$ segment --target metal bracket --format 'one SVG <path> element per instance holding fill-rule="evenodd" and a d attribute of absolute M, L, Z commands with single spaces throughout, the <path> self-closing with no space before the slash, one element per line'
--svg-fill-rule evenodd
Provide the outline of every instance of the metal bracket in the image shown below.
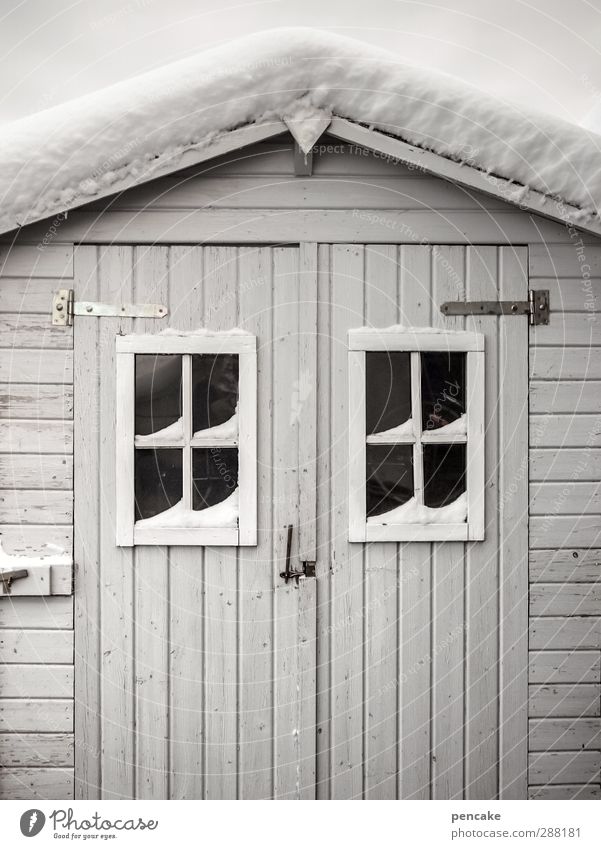
<path fill-rule="evenodd" d="M 14 569 L 12 570 L 0 572 L 0 583 L 3 588 L 5 594 L 10 594 L 12 582 L 15 580 L 28 577 L 28 569 Z"/>
<path fill-rule="evenodd" d="M 121 304 L 115 305 L 96 302 L 74 301 L 74 291 L 70 289 L 61 289 L 54 295 L 52 307 L 52 324 L 59 326 L 72 326 L 74 315 L 91 316 L 157 318 L 164 318 L 168 313 L 167 307 L 159 304 Z"/>
<path fill-rule="evenodd" d="M 316 565 L 315 561 L 301 561 L 302 571 L 299 571 L 291 569 L 291 553 L 292 545 L 293 525 L 289 525 L 287 529 L 287 546 L 285 571 L 280 573 L 280 577 L 284 578 L 286 585 L 291 579 L 296 579 L 297 585 L 300 577 L 315 577 L 315 569 Z"/>
<path fill-rule="evenodd" d="M 549 324 L 550 302 L 549 290 L 530 290 L 528 301 L 482 301 L 446 302 L 441 305 L 440 310 L 446 316 L 487 315 L 527 315 L 531 326 Z"/>

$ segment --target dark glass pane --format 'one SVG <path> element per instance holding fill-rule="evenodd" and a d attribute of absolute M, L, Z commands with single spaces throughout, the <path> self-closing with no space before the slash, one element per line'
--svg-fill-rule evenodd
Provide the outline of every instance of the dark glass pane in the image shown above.
<path fill-rule="evenodd" d="M 135 416 L 135 433 L 139 435 L 148 435 L 159 431 L 177 421 L 181 415 L 181 355 L 142 355 L 138 354 L 135 358 L 135 381 L 136 393 Z"/>
<path fill-rule="evenodd" d="M 465 490 L 466 444 L 460 444 L 450 445 L 440 444 L 423 445 L 424 483 L 424 502 L 426 506 L 435 508 L 444 506 L 456 500 Z"/>
<path fill-rule="evenodd" d="M 411 416 L 410 354 L 406 352 L 366 352 L 366 434 L 372 434 L 391 429 L 407 421 Z"/>
<path fill-rule="evenodd" d="M 178 449 L 136 449 L 135 454 L 135 484 L 136 520 L 149 518 L 163 512 L 173 506 L 181 500 L 183 495 L 182 482 L 182 451 Z"/>
<path fill-rule="evenodd" d="M 459 418 L 465 411 L 465 367 L 466 355 L 462 352 L 430 352 L 421 354 L 422 425 L 424 431 L 440 428 Z"/>
<path fill-rule="evenodd" d="M 219 425 L 227 421 L 235 414 L 238 398 L 239 363 L 237 354 L 199 354 L 192 357 L 193 405 L 193 432 L 195 432 Z"/>
<path fill-rule="evenodd" d="M 413 467 L 412 456 L 413 450 L 411 445 L 369 445 L 366 447 L 367 469 L 366 505 L 368 517 L 385 513 L 407 502 L 413 495 Z"/>
<path fill-rule="evenodd" d="M 236 448 L 213 447 L 209 448 L 194 448 L 192 452 L 193 510 L 201 510 L 221 502 L 230 496 L 237 487 L 238 479 L 238 452 Z"/>

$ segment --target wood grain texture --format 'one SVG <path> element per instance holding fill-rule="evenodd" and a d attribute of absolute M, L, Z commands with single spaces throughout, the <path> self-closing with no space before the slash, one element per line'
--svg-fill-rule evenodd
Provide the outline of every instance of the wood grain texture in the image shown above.
<path fill-rule="evenodd" d="M 597 685 L 586 684 L 554 685 L 539 685 L 531 684 L 529 688 L 529 717 L 548 717 L 553 716 L 569 717 L 600 716 L 599 689 Z"/>
<path fill-rule="evenodd" d="M 0 738 L 0 768 L 7 769 L 25 767 L 73 767 L 74 761 L 74 735 L 67 733 L 1 733 Z"/>
<path fill-rule="evenodd" d="M 597 549 L 585 549 L 563 550 L 543 549 L 530 552 L 529 563 L 530 582 L 542 582 L 546 583 L 559 582 L 594 582 L 598 579 L 601 568 L 601 551 Z"/>
<path fill-rule="evenodd" d="M 597 652 L 585 651 L 562 652 L 554 651 L 545 651 L 539 652 L 531 651 L 529 662 L 529 683 L 599 683 L 601 679 L 600 674 L 600 657 Z"/>
<path fill-rule="evenodd" d="M 12 664 L 32 663 L 37 664 L 69 664 L 73 662 L 73 632 L 66 630 L 37 630 L 31 628 L 24 630 L 6 628 L 0 631 L 0 659 L 3 663 Z"/>
<path fill-rule="evenodd" d="M 14 732 L 18 733 L 37 732 L 73 732 L 73 699 L 22 699 L 0 698 L 0 732 Z"/>
<path fill-rule="evenodd" d="M 592 800 L 597 800 L 601 799 L 601 783 L 592 784 L 556 785 L 535 786 L 529 787 L 529 799 L 538 800 L 562 800 L 569 799 Z"/>
<path fill-rule="evenodd" d="M 559 649 L 601 649 L 601 617 L 577 617 L 530 617 L 530 649 L 544 650 Z"/>
<path fill-rule="evenodd" d="M 67 384 L 49 385 L 21 384 L 17 383 L 9 384 L 0 384 L 0 418 L 71 419 L 73 412 L 73 393 L 72 386 Z"/>
<path fill-rule="evenodd" d="M 13 799 L 34 800 L 57 799 L 74 799 L 74 774 L 73 769 L 39 767 L 41 768 L 6 769 L 0 770 L 0 798 L 8 800 Z"/>
<path fill-rule="evenodd" d="M 73 277 L 73 246 L 66 244 L 49 245 L 32 243 L 7 246 L 0 247 L 0 277 L 43 278 L 52 278 L 65 279 Z"/>
<path fill-rule="evenodd" d="M 601 749 L 601 719 L 597 718 L 565 719 L 532 719 L 529 723 L 529 751 L 553 751 L 564 750 L 577 751 L 585 749 Z"/>
<path fill-rule="evenodd" d="M 530 785 L 537 785 L 578 783 L 582 784 L 598 781 L 600 773 L 601 761 L 601 752 L 556 752 L 534 753 L 529 756 L 528 777 Z"/>

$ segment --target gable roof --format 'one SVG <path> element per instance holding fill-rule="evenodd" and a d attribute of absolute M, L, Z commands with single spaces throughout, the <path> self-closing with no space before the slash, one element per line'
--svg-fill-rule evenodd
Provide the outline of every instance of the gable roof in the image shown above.
<path fill-rule="evenodd" d="M 422 153 L 429 164 L 424 169 L 498 196 L 521 207 L 560 220 L 576 222 L 580 228 L 601 234 L 601 135 L 543 113 L 525 114 L 521 108 L 503 103 L 451 77 L 403 64 L 395 54 L 353 40 L 310 29 L 294 28 L 255 34 L 5 126 L 0 141 L 0 233 L 69 209 L 222 152 L 227 147 L 281 133 L 284 121 L 305 148 L 329 124 L 340 138 L 360 137 L 366 147 L 394 146 L 403 162 Z"/>

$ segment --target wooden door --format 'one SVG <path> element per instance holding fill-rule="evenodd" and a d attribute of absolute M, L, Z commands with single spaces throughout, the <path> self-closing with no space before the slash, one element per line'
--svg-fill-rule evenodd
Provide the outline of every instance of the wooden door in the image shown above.
<path fill-rule="evenodd" d="M 153 319 L 77 318 L 75 324 L 75 395 L 76 725 L 76 795 L 80 798 L 312 798 L 315 792 L 316 612 L 314 580 L 282 582 L 288 524 L 295 525 L 293 559 L 315 560 L 316 318 L 315 247 L 85 247 L 76 252 L 75 298 L 109 302 L 160 302 L 169 306 L 168 326 L 187 330 L 202 327 L 224 330 L 240 326 L 256 335 L 258 342 L 258 545 L 254 547 L 115 547 L 115 334 L 120 333 L 159 333 L 163 325 Z"/>
<path fill-rule="evenodd" d="M 258 546 L 254 548 L 117 548 L 114 541 L 115 435 L 114 339 L 117 332 L 159 332 L 162 326 L 154 320 L 75 318 L 76 788 L 77 796 L 95 798 L 525 798 L 527 711 L 527 327 L 525 318 L 442 318 L 438 305 L 445 300 L 526 298 L 526 249 L 368 245 L 302 245 L 298 247 L 81 247 L 76 254 L 75 298 L 111 302 L 163 302 L 169 306 L 169 326 L 185 329 L 243 327 L 258 336 Z M 348 329 L 361 326 L 383 327 L 396 324 L 479 330 L 486 338 L 486 536 L 482 542 L 348 543 Z M 287 525 L 295 525 L 293 559 L 317 560 L 317 578 L 283 583 Z"/>
<path fill-rule="evenodd" d="M 326 245 L 319 247 L 318 410 L 318 797 L 343 799 L 457 799 L 526 798 L 527 672 L 527 419 L 528 328 L 525 319 L 488 317 L 443 319 L 438 306 L 446 300 L 526 299 L 528 293 L 526 248 Z M 347 330 L 361 326 L 386 327 L 394 324 L 475 330 L 485 334 L 486 356 L 485 418 L 486 529 L 484 542 L 348 543 L 348 424 L 349 420 Z"/>

